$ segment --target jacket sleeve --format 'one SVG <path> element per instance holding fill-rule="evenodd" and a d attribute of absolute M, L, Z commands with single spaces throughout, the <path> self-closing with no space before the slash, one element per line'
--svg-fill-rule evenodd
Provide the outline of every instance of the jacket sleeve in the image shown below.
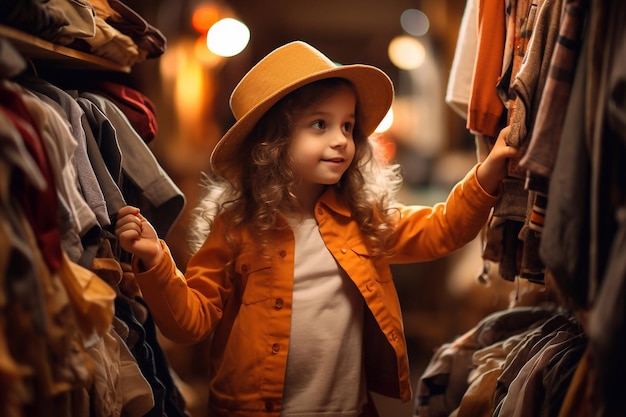
<path fill-rule="evenodd" d="M 231 293 L 232 284 L 225 269 L 226 262 L 232 258 L 232 252 L 223 239 L 223 225 L 216 219 L 211 232 L 202 246 L 190 259 L 184 275 L 177 267 L 165 242 L 161 240 L 164 250 L 164 254 L 159 263 L 149 270 L 144 271 L 136 260 L 133 260 L 133 269 L 143 297 L 146 301 L 157 325 L 164 336 L 178 343 L 189 344 L 198 342 L 210 334 L 222 317 L 223 309 Z"/>
<path fill-rule="evenodd" d="M 460 248 L 476 237 L 481 228 L 485 225 L 491 210 L 500 197 L 488 194 L 480 185 L 477 179 L 476 172 L 479 165 L 478 163 L 451 191 L 446 201 L 430 207 L 420 206 L 401 206 L 397 229 L 392 239 L 389 253 L 391 263 L 404 263 L 430 261 L 446 255 Z"/>

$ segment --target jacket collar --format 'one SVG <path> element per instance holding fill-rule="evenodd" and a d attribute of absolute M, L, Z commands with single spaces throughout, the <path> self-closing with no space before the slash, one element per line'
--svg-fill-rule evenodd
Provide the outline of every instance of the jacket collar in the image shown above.
<path fill-rule="evenodd" d="M 323 205 L 329 209 L 343 216 L 347 217 L 351 217 L 351 212 L 345 203 L 341 200 L 339 195 L 336 190 L 336 187 L 332 186 L 333 187 L 328 187 L 319 199 L 316 206 Z"/>

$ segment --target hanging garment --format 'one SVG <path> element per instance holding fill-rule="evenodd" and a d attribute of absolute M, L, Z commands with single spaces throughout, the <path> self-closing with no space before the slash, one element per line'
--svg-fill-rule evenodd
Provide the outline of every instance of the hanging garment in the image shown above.
<path fill-rule="evenodd" d="M 444 344 L 437 349 L 420 379 L 416 401 L 418 414 L 433 417 L 437 416 L 446 417 L 461 405 L 464 396 L 469 386 L 479 375 L 470 376 L 474 368 L 474 357 L 478 352 L 499 342 L 535 329 L 555 314 L 555 310 L 550 308 L 528 307 L 517 307 L 493 313 L 485 318 L 473 328 L 452 342 Z M 496 389 L 494 384 L 491 393 Z M 508 347 L 506 352 L 512 348 Z"/>
<path fill-rule="evenodd" d="M 158 125 L 156 115 L 156 107 L 150 99 L 140 92 L 128 86 L 109 81 L 100 81 L 92 88 L 99 94 L 110 100 L 120 108 L 129 120 L 132 126 L 146 143 L 152 142 L 156 137 L 158 133 Z"/>
<path fill-rule="evenodd" d="M 126 199 L 127 203 L 138 207 L 155 228 L 160 237 L 166 237 L 170 229 L 180 215 L 185 204 L 185 198 L 182 192 L 160 165 L 152 152 L 131 125 L 126 116 L 114 103 L 102 96 L 88 92 L 81 92 L 80 95 L 95 104 L 110 122 L 120 150 L 122 156 L 122 183 L 120 187 Z"/>
<path fill-rule="evenodd" d="M 500 0 L 479 0 L 477 7 L 478 27 L 478 44 L 474 67 L 467 122 L 467 127 L 471 132 L 496 137 L 499 131 L 503 127 L 502 118 L 504 111 L 504 106 L 495 89 L 501 72 L 504 49 L 505 29 L 505 15 L 504 2 Z"/>

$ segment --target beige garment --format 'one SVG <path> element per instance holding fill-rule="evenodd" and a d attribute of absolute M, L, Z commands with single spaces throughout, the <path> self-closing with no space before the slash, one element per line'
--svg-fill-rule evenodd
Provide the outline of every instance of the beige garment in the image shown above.
<path fill-rule="evenodd" d="M 92 394 L 94 417 L 119 417 L 123 415 L 130 417 L 139 417 L 144 415 L 154 407 L 154 401 L 150 386 L 141 373 L 135 360 L 122 339 L 112 328 L 86 350 L 92 359 L 94 366 L 94 382 Z"/>
<path fill-rule="evenodd" d="M 462 399 L 461 403 L 456 413 L 456 417 L 491 417 L 494 411 L 493 398 L 493 393 L 502 370 L 501 368 L 494 368 L 480 375 L 468 388 Z"/>
<path fill-rule="evenodd" d="M 60 35 L 56 40 L 56 42 L 63 45 L 67 45 L 71 43 L 77 38 L 89 38 L 94 36 L 96 31 L 95 20 L 95 12 L 92 6 L 84 0 L 49 0 L 45 3 L 47 8 L 54 9 L 65 16 L 70 24 L 60 27 Z"/>
<path fill-rule="evenodd" d="M 311 217 L 293 226 L 295 238 L 294 283 L 292 306 L 291 331 L 281 417 L 319 415 L 332 412 L 343 417 L 357 417 L 367 401 L 365 387 L 362 353 L 364 302 L 355 285 L 340 267 L 324 244 L 315 219 Z"/>
<path fill-rule="evenodd" d="M 109 4 L 107 0 L 87 0 L 91 5 L 95 11 L 97 16 L 105 20 L 112 17 L 113 18 L 118 19 L 121 17 Z"/>
<path fill-rule="evenodd" d="M 135 42 L 128 36 L 124 34 L 110 25 L 100 16 L 95 16 L 96 29 L 96 33 L 94 37 L 84 39 L 89 44 L 91 53 L 122 65 L 131 66 L 145 59 L 144 54 L 140 52 Z"/>
<path fill-rule="evenodd" d="M 63 255 L 61 269 L 59 273 L 67 292 L 81 332 L 83 342 L 87 347 L 96 339 L 100 337 L 110 329 L 114 314 L 114 300 L 117 294 L 108 284 L 91 271 L 71 261 L 65 252 Z"/>
<path fill-rule="evenodd" d="M 477 20 L 477 6 L 478 0 L 467 0 L 460 26 L 454 55 L 446 90 L 445 101 L 452 109 L 464 119 L 468 118 L 468 108 L 470 99 L 476 54 L 478 45 Z"/>

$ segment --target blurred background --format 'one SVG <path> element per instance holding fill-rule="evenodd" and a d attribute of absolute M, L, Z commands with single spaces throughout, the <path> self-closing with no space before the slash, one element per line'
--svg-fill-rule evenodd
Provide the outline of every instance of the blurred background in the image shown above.
<path fill-rule="evenodd" d="M 238 81 L 251 66 L 277 46 L 296 39 L 308 42 L 340 64 L 365 63 L 380 67 L 392 77 L 396 90 L 396 98 L 385 126 L 381 126 L 380 134 L 394 160 L 402 164 L 405 176 L 402 200 L 407 203 L 429 205 L 443 200 L 452 187 L 477 161 L 474 138 L 465 127 L 465 121 L 444 103 L 447 80 L 456 45 L 459 28 L 466 0 L 303 0 L 231 1 L 127 0 L 126 3 L 162 32 L 168 40 L 166 52 L 158 60 L 149 60 L 136 66 L 129 75 L 133 84 L 154 102 L 157 110 L 158 136 L 150 145 L 157 158 L 187 197 L 187 208 L 166 239 L 182 269 L 190 257 L 186 242 L 189 210 L 195 206 L 201 174 L 209 170 L 209 159 L 212 147 L 233 122 L 228 103 L 230 93 Z M 435 262 L 393 268 L 403 310 L 415 393 L 420 376 L 435 348 L 468 330 L 489 313 L 506 307 L 519 288 L 491 274 L 486 284 L 477 279 L 483 268 L 480 238 L 458 252 Z M 206 346 L 181 347 L 162 340 L 172 367 L 180 379 L 192 417 L 203 415 L 206 398 Z M 375 397 L 382 417 L 413 416 L 413 403 L 403 404 L 387 398 Z"/>

